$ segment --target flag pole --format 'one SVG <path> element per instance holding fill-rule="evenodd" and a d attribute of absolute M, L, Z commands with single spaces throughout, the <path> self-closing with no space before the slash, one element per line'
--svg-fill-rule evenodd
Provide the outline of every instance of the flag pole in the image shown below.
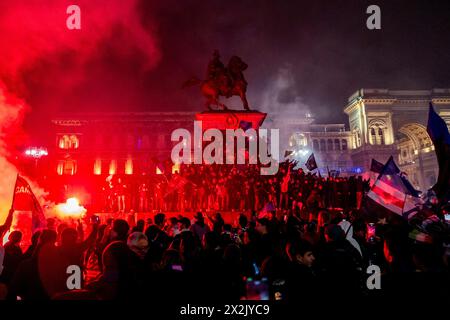
<path fill-rule="evenodd" d="M 19 173 L 17 173 L 16 181 L 14 186 L 13 195 L 11 206 L 11 209 L 13 209 L 16 193 L 17 182 L 19 178 Z"/>

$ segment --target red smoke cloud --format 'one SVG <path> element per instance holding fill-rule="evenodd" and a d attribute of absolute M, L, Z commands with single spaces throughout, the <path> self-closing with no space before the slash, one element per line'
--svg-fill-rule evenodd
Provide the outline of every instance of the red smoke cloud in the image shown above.
<path fill-rule="evenodd" d="M 155 35 L 155 27 L 150 19 L 142 20 L 139 9 L 140 4 L 138 0 L 46 0 L 12 0 L 0 2 L 0 179 L 0 224 L 9 208 L 15 176 L 18 170 L 8 161 L 10 152 L 25 137 L 22 131 L 24 117 L 27 110 L 32 108 L 38 115 L 44 105 L 48 112 L 54 96 L 61 97 L 54 104 L 60 106 L 61 99 L 71 100 L 64 95 L 74 92 L 82 82 L 86 82 L 95 71 L 91 66 L 108 55 L 131 60 L 138 57 L 140 70 L 149 70 L 157 65 L 161 57 Z M 69 16 L 66 12 L 68 5 L 79 5 L 81 12 L 81 30 L 69 30 L 66 25 L 66 21 Z M 31 93 L 41 105 L 38 107 L 28 99 Z M 46 84 L 37 89 L 32 84 Z M 39 190 L 38 194 L 44 193 Z"/>
<path fill-rule="evenodd" d="M 141 52 L 145 58 L 145 67 L 150 68 L 156 65 L 161 57 L 154 35 L 154 26 L 150 25 L 142 26 L 137 0 L 78 0 L 72 1 L 50 0 L 15 0 L 13 1 L 1 1 L 0 6 L 0 28 L 1 32 L 0 41 L 0 78 L 12 83 L 16 86 L 20 85 L 20 79 L 21 73 L 29 71 L 42 61 L 67 53 L 77 55 L 69 62 L 83 66 L 91 57 L 96 55 L 99 46 L 106 39 L 114 37 L 115 45 L 113 49 L 116 54 L 130 54 L 135 50 Z M 77 4 L 81 10 L 81 30 L 69 30 L 66 25 L 66 20 L 69 16 L 66 12 L 67 7 L 72 4 Z M 69 78 L 75 75 L 67 74 Z M 72 79 L 75 83 L 77 79 Z"/>

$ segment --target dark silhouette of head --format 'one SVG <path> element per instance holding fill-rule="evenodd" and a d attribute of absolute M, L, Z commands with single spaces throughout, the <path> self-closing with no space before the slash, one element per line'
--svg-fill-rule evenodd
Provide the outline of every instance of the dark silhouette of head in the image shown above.
<path fill-rule="evenodd" d="M 129 229 L 129 225 L 128 224 L 125 220 L 121 219 L 118 219 L 114 221 L 112 230 L 113 240 L 126 241 L 127 239 Z"/>
<path fill-rule="evenodd" d="M 154 220 L 155 224 L 160 227 L 163 227 L 164 226 L 165 218 L 165 214 L 161 213 L 159 213 L 155 215 Z"/>
<path fill-rule="evenodd" d="M 56 231 L 47 229 L 46 229 L 42 231 L 39 237 L 38 245 L 42 247 L 44 245 L 51 244 L 49 245 L 54 245 L 56 241 L 57 237 L 57 235 Z"/>
<path fill-rule="evenodd" d="M 61 245 L 64 246 L 69 246 L 73 245 L 77 242 L 78 236 L 78 235 L 77 231 L 73 228 L 68 228 L 64 229 L 61 235 Z"/>
<path fill-rule="evenodd" d="M 248 220 L 246 216 L 244 214 L 240 214 L 239 219 L 239 226 L 240 224 L 241 228 L 243 228 L 247 227 Z"/>
<path fill-rule="evenodd" d="M 8 239 L 11 244 L 17 245 L 21 242 L 22 238 L 22 232 L 15 230 L 17 231 L 12 231 L 9 236 Z"/>

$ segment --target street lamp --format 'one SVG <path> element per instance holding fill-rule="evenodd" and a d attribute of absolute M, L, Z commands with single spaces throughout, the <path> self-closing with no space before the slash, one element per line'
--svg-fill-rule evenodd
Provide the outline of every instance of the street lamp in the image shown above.
<path fill-rule="evenodd" d="M 48 156 L 48 152 L 47 148 L 41 147 L 30 147 L 25 150 L 25 154 L 26 156 L 34 159 L 35 161 L 35 167 L 37 170 L 38 160 L 45 156 Z"/>

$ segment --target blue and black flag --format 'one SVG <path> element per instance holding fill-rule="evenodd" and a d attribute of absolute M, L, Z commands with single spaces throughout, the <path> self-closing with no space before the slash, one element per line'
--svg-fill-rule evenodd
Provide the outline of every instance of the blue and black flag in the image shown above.
<path fill-rule="evenodd" d="M 384 166 L 384 164 L 377 161 L 378 160 L 372 159 L 371 164 L 370 171 L 380 174 Z"/>
<path fill-rule="evenodd" d="M 314 153 L 312 153 L 309 157 L 305 164 L 305 165 L 309 171 L 310 171 L 314 170 L 318 168 L 314 155 Z"/>
<path fill-rule="evenodd" d="M 438 198 L 443 199 L 449 194 L 450 188 L 450 134 L 446 123 L 435 111 L 431 102 L 430 101 L 428 120 L 427 131 L 434 145 L 439 168 L 439 175 L 436 184 L 431 188 L 435 191 Z"/>

